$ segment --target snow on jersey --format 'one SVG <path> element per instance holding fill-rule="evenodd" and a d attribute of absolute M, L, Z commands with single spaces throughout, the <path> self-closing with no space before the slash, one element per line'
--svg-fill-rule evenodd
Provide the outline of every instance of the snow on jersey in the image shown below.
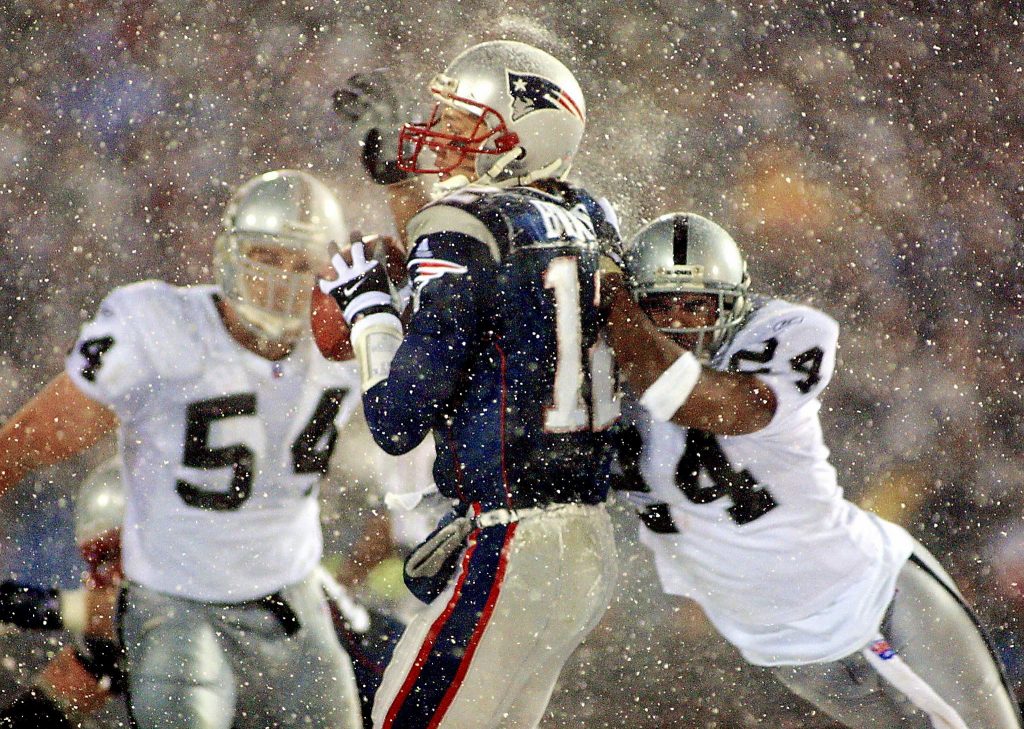
<path fill-rule="evenodd" d="M 382 449 L 395 454 L 410 451 L 432 429 L 436 448 L 434 475 L 440 493 L 486 510 L 505 507 L 526 508 L 553 503 L 599 503 L 606 500 L 613 446 L 610 428 L 618 418 L 611 354 L 600 333 L 605 317 L 599 306 L 597 273 L 601 248 L 618 243 L 618 234 L 600 203 L 584 190 L 565 184 L 546 192 L 530 187 L 498 189 L 469 186 L 424 208 L 406 226 L 413 245 L 408 264 L 414 311 L 387 378 L 365 392 L 363 403 L 369 429 Z"/>
<path fill-rule="evenodd" d="M 328 465 L 340 424 L 347 420 L 358 402 L 359 382 L 355 364 L 328 362 L 315 353 L 311 340 L 303 340 L 287 357 L 273 363 L 240 346 L 227 332 L 216 309 L 214 286 L 179 288 L 160 282 L 143 282 L 114 290 L 102 303 L 96 318 L 85 326 L 66 363 L 66 372 L 83 392 L 114 410 L 120 419 L 119 439 L 124 465 L 127 505 L 122 535 L 124 567 L 127 577 L 155 591 L 203 601 L 238 602 L 264 596 L 303 579 L 319 563 L 322 547 L 317 486 Z"/>
<path fill-rule="evenodd" d="M 652 550 L 664 591 L 696 599 L 719 630 L 754 664 L 771 665 L 837 659 L 862 647 L 874 633 L 893 593 L 896 575 L 911 550 L 911 538 L 902 529 L 859 509 L 844 499 L 822 437 L 818 396 L 832 378 L 839 330 L 835 321 L 815 309 L 778 300 L 759 299 L 741 330 L 716 353 L 712 368 L 755 374 L 773 389 L 779 406 L 770 424 L 759 432 L 737 436 L 719 436 L 669 423 L 654 423 L 637 404 L 630 409 L 644 444 L 638 465 L 650 492 L 634 498 L 642 507 L 641 541 Z"/>

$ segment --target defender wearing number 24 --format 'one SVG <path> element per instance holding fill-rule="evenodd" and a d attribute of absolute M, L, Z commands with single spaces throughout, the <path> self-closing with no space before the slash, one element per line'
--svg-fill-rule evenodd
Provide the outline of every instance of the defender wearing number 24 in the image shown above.
<path fill-rule="evenodd" d="M 629 387 L 640 399 L 628 408 L 619 456 L 625 482 L 642 520 L 641 541 L 652 551 L 663 590 L 695 599 L 721 634 L 752 664 L 768 667 L 789 688 L 851 729 L 1018 729 L 1019 718 L 999 666 L 957 588 L 935 559 L 904 530 L 844 500 L 821 433 L 819 396 L 830 381 L 835 365 L 839 325 L 812 307 L 763 296 L 749 296 L 745 260 L 728 232 L 698 214 L 665 215 L 639 231 L 625 252 L 623 266 L 630 297 L 616 276 L 608 277 L 606 289 L 612 299 L 609 332 Z"/>

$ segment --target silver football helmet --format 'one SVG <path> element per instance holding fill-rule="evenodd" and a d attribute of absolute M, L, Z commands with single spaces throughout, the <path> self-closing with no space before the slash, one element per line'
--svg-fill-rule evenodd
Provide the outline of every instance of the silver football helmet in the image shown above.
<path fill-rule="evenodd" d="M 441 174 L 453 171 L 469 155 L 475 155 L 476 183 L 500 186 L 523 185 L 542 178 L 562 178 L 567 174 L 582 137 L 586 113 L 582 92 L 574 76 L 562 63 L 546 52 L 524 43 L 504 40 L 481 43 L 466 50 L 429 83 L 430 92 L 438 101 L 428 122 L 405 124 L 400 132 L 399 166 L 408 172 Z M 437 128 L 444 106 L 454 107 L 477 117 L 476 128 L 466 135 L 451 134 Z M 424 152 L 446 149 L 457 150 L 454 163 L 439 167 L 437 162 L 421 162 L 420 155 Z"/>
<path fill-rule="evenodd" d="M 348 233 L 338 198 L 314 175 L 298 170 L 277 170 L 260 175 L 239 188 L 227 205 L 222 219 L 224 231 L 217 239 L 215 250 L 215 279 L 225 296 L 247 327 L 260 337 L 275 341 L 295 341 L 307 329 L 312 289 L 318 269 L 328 260 L 328 244 L 348 242 Z"/>
<path fill-rule="evenodd" d="M 642 306 L 645 297 L 693 293 L 718 295 L 718 317 L 713 325 L 706 327 L 682 328 L 662 328 L 663 332 L 673 335 L 698 335 L 697 356 L 709 357 L 728 335 L 738 328 L 751 308 L 748 292 L 750 281 L 744 257 L 732 237 L 721 227 L 705 217 L 692 213 L 672 213 L 660 217 L 644 226 L 632 239 L 623 256 L 625 269 L 633 295 Z"/>
<path fill-rule="evenodd" d="M 122 483 L 120 459 L 115 457 L 104 462 L 90 473 L 80 487 L 76 499 L 74 515 L 74 529 L 76 541 L 80 546 L 89 544 L 103 536 L 120 528 L 125 510 L 125 498 Z"/>

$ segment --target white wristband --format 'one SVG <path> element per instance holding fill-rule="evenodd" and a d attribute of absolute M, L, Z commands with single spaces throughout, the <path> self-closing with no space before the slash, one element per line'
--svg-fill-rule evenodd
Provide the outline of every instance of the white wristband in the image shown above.
<path fill-rule="evenodd" d="M 376 306 L 386 306 L 392 304 L 392 298 L 390 294 L 382 291 L 369 291 L 356 296 L 346 307 L 343 313 L 346 322 L 350 323 L 355 316 L 365 309 Z"/>
<path fill-rule="evenodd" d="M 685 403 L 701 376 L 701 365 L 691 352 L 686 351 L 671 365 L 665 370 L 640 398 L 640 403 L 648 410 L 655 421 L 668 422 Z"/>
<path fill-rule="evenodd" d="M 401 322 L 394 314 L 383 312 L 362 317 L 351 328 L 350 339 L 360 370 L 363 393 L 389 376 L 392 360 L 403 339 L 403 332 Z"/>
<path fill-rule="evenodd" d="M 68 631 L 75 633 L 84 633 L 88 625 L 89 618 L 85 588 L 74 590 L 62 590 L 59 598 L 61 619 L 64 626 Z"/>

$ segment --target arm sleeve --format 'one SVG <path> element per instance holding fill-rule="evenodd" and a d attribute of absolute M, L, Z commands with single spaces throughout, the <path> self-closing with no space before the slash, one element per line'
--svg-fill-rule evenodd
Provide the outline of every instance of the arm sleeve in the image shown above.
<path fill-rule="evenodd" d="M 375 440 L 382 449 L 393 455 L 408 452 L 420 443 L 437 420 L 443 407 L 455 393 L 478 333 L 487 292 L 490 288 L 497 268 L 488 246 L 481 240 L 462 232 L 443 231 L 418 238 L 407 266 L 413 288 L 414 311 L 403 340 L 392 362 L 388 377 L 367 390 L 363 397 L 366 419 Z"/>
<path fill-rule="evenodd" d="M 65 362 L 65 370 L 75 385 L 91 398 L 112 409 L 121 418 L 133 410 L 141 396 L 144 385 L 149 381 L 152 371 L 146 351 L 135 329 L 129 322 L 131 312 L 129 297 L 124 290 L 114 290 L 101 304 L 95 318 L 83 327 Z"/>
<path fill-rule="evenodd" d="M 791 415 L 818 398 L 829 382 L 834 372 L 838 339 L 838 324 L 830 317 L 813 309 L 801 309 L 770 319 L 747 334 L 730 357 L 729 367 L 731 371 L 754 374 L 771 388 L 776 397 L 777 409 L 768 428 L 776 427 Z"/>

